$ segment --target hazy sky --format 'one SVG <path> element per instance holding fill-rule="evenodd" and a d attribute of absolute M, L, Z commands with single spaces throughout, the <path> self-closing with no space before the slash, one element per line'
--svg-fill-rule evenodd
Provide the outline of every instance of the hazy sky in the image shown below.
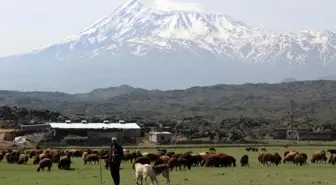
<path fill-rule="evenodd" d="M 25 0 L 0 0 L 0 56 L 22 53 L 54 43 L 78 32 L 92 24 L 100 18 L 110 13 L 116 8 L 128 0 Z M 193 7 L 229 15 L 234 18 L 244 22 L 251 26 L 269 30 L 290 31 L 296 31 L 304 29 L 332 29 L 336 30 L 336 0 L 198 0 L 194 2 Z M 142 0 L 146 2 L 151 0 Z M 187 2 L 192 0 L 183 0 Z"/>

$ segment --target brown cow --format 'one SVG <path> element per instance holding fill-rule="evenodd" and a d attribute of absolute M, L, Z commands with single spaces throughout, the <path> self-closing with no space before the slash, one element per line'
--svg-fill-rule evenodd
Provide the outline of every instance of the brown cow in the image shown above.
<path fill-rule="evenodd" d="M 221 167 L 232 167 L 230 166 L 236 167 L 236 160 L 233 156 L 227 155 L 220 155 L 220 163 Z"/>
<path fill-rule="evenodd" d="M 296 156 L 295 154 L 294 163 L 294 164 L 298 165 L 299 163 L 301 167 L 303 164 L 306 164 L 306 159 L 303 155 L 297 154 Z"/>
<path fill-rule="evenodd" d="M 265 153 L 263 156 L 262 160 L 262 164 L 265 165 L 265 164 L 269 166 L 270 164 L 277 165 L 280 163 L 281 159 L 282 158 L 278 155 L 276 155 L 269 153 Z"/>
<path fill-rule="evenodd" d="M 259 163 L 262 163 L 263 159 L 263 157 L 264 153 L 262 153 L 258 155 L 258 159 Z"/>
<path fill-rule="evenodd" d="M 98 155 L 99 154 L 89 154 L 84 160 L 84 164 L 87 164 L 88 161 L 90 165 L 93 160 L 94 164 L 98 163 L 99 165 L 99 161 L 100 159 Z"/>
<path fill-rule="evenodd" d="M 58 166 L 59 169 L 70 169 L 70 166 L 71 162 L 70 157 L 66 156 L 62 156 L 59 161 Z"/>
<path fill-rule="evenodd" d="M 18 165 L 23 164 L 27 165 L 28 159 L 30 157 L 25 154 L 20 154 L 17 164 L 18 162 Z"/>
<path fill-rule="evenodd" d="M 51 171 L 52 163 L 53 163 L 51 159 L 47 158 L 44 158 L 44 159 L 40 161 L 38 166 L 37 171 L 38 173 L 42 168 L 43 172 L 45 167 L 49 168 L 46 170 L 49 172 Z"/>
<path fill-rule="evenodd" d="M 249 159 L 248 155 L 243 155 L 240 160 L 241 165 L 242 167 L 247 166 L 249 167 Z"/>
<path fill-rule="evenodd" d="M 285 157 L 283 160 L 283 163 L 290 162 L 294 163 L 294 160 L 295 156 L 299 153 L 295 152 L 289 152 Z"/>
<path fill-rule="evenodd" d="M 206 167 L 219 167 L 221 162 L 221 160 L 220 155 L 216 154 L 209 154 L 205 156 L 203 162 L 202 160 L 202 165 L 204 165 Z"/>
<path fill-rule="evenodd" d="M 312 163 L 316 163 L 314 162 L 318 163 L 321 162 L 319 163 L 326 162 L 327 160 L 327 156 L 326 158 L 325 152 L 317 151 L 318 152 L 313 152 L 311 160 Z"/>
<path fill-rule="evenodd" d="M 130 161 L 130 163 L 133 163 L 133 159 L 135 159 L 136 153 L 135 152 L 131 153 L 127 152 L 124 152 L 124 156 L 123 161 L 125 162 Z"/>
<path fill-rule="evenodd" d="M 170 158 L 171 157 L 164 155 L 166 156 L 162 156 L 158 159 L 160 159 L 165 163 L 167 164 Z"/>

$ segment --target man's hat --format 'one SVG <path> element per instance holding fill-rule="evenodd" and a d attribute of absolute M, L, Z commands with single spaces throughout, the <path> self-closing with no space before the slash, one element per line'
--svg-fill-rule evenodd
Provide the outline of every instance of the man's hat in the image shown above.
<path fill-rule="evenodd" d="M 111 140 L 113 141 L 117 141 L 117 137 L 112 137 Z"/>

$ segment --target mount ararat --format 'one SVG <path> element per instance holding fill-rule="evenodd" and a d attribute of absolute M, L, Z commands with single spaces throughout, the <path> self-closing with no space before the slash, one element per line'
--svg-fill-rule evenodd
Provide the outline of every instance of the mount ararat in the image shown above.
<path fill-rule="evenodd" d="M 336 67 L 335 59 L 336 55 L 336 32 L 329 30 L 306 30 L 299 32 L 277 32 L 267 31 L 251 27 L 226 15 L 217 14 L 177 9 L 163 9 L 155 3 L 145 4 L 138 0 L 131 0 L 108 15 L 81 32 L 62 41 L 31 52 L 19 55 L 0 58 L 0 79 L 6 79 L 0 82 L 1 89 L 19 90 L 58 91 L 73 93 L 90 91 L 92 89 L 123 84 L 149 89 L 168 89 L 185 88 L 193 86 L 210 85 L 222 83 L 233 84 L 266 82 L 270 83 L 279 82 L 289 77 L 299 80 L 310 80 L 334 74 Z"/>

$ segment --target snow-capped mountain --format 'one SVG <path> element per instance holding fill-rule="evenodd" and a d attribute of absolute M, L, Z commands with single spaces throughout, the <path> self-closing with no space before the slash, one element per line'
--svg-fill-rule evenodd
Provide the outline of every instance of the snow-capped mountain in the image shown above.
<path fill-rule="evenodd" d="M 318 58 L 324 62 L 327 63 L 335 59 L 336 55 L 336 32 L 323 30 L 324 31 L 313 31 L 309 30 L 296 33 L 270 32 L 252 28 L 243 23 L 225 15 L 208 14 L 200 12 L 168 10 L 162 10 L 154 5 L 152 6 L 147 6 L 143 4 L 138 0 L 131 0 L 87 29 L 55 45 L 39 50 L 39 53 L 51 48 L 56 51 L 55 56 L 63 59 L 74 51 L 79 54 L 94 57 L 100 53 L 105 51 L 118 56 L 120 49 L 126 46 L 127 53 L 135 55 L 145 55 L 152 51 L 174 52 L 179 49 L 176 45 L 191 51 L 203 50 L 215 55 L 224 55 L 243 60 L 247 60 L 259 62 L 267 62 L 274 61 L 283 56 L 289 60 L 301 63 L 304 63 L 312 52 L 318 54 Z"/>
<path fill-rule="evenodd" d="M 35 74 L 44 71 L 46 75 L 56 69 L 69 71 L 62 78 L 58 75 L 50 75 L 54 83 L 59 80 L 59 85 L 52 85 L 46 82 L 42 82 L 36 87 L 57 90 L 66 90 L 63 86 L 75 87 L 66 83 L 71 79 L 75 85 L 85 75 L 92 84 L 83 83 L 84 89 L 88 90 L 99 85 L 106 86 L 125 83 L 148 88 L 179 88 L 192 85 L 206 85 L 216 83 L 266 82 L 279 81 L 290 76 L 299 79 L 310 79 L 328 75 L 328 73 L 334 73 L 336 52 L 336 32 L 325 30 L 315 31 L 307 30 L 296 33 L 278 32 L 271 32 L 251 27 L 226 15 L 170 8 L 163 8 L 156 3 L 145 4 L 140 0 L 131 0 L 85 30 L 62 41 L 21 56 L 11 57 L 19 61 L 35 61 L 25 67 L 36 66 L 34 74 L 37 81 L 41 79 L 41 75 Z M 126 70 L 132 73 L 140 71 L 146 76 L 142 82 L 138 81 L 139 77 L 132 77 L 122 74 L 111 76 L 107 70 L 116 71 Z M 2 68 L 5 73 L 14 68 L 12 62 L 1 64 L 8 68 Z M 164 78 L 168 81 L 158 80 L 154 83 L 152 79 Z M 31 88 L 34 84 L 28 83 L 24 88 Z M 21 63 L 14 66 L 24 68 Z M 17 89 L 11 82 L 9 87 Z M 24 70 L 25 76 L 32 76 Z M 105 82 L 97 83 L 98 79 Z M 87 77 L 88 72 L 93 76 Z M 181 80 L 183 84 L 177 85 Z M 169 85 L 163 86 L 162 82 Z M 124 76 L 122 79 L 115 79 Z"/>

